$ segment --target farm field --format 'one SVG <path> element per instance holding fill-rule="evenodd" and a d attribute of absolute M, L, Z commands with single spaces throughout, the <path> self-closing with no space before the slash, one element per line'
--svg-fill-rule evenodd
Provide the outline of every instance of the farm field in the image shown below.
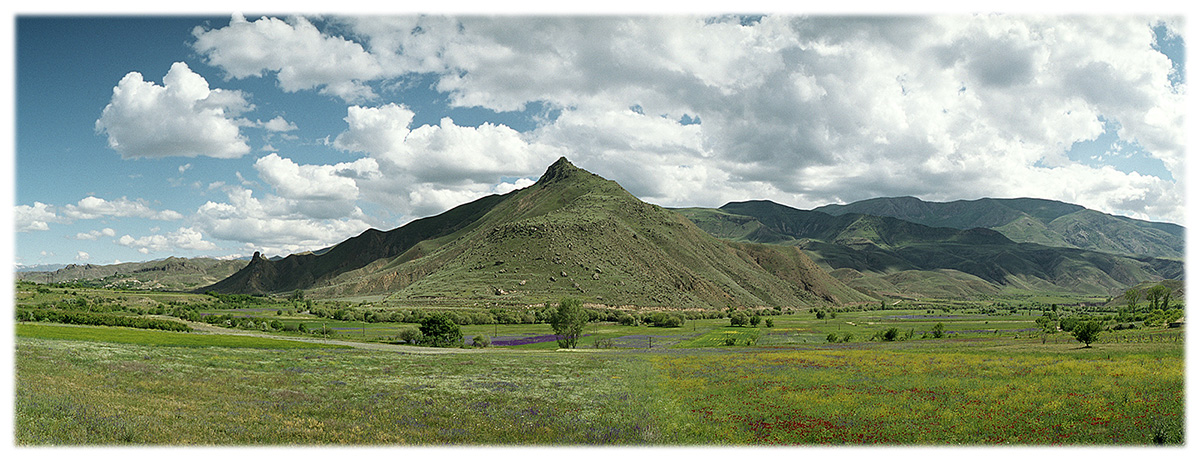
<path fill-rule="evenodd" d="M 112 444 L 233 445 L 351 444 L 356 445 L 586 445 L 809 444 L 996 445 L 1141 445 L 1182 443 L 1183 381 L 1182 342 L 1099 344 L 1087 350 L 1076 344 L 1042 344 L 1040 339 L 978 338 L 748 347 L 656 347 L 649 352 L 628 349 L 528 352 L 476 348 L 460 354 L 424 355 L 327 348 L 182 347 L 115 342 L 102 331 L 85 340 L 55 338 L 24 323 L 17 329 L 16 442 L 20 445 L 108 445 Z M 59 328 L 140 331 L 105 327 L 54 327 Z"/>

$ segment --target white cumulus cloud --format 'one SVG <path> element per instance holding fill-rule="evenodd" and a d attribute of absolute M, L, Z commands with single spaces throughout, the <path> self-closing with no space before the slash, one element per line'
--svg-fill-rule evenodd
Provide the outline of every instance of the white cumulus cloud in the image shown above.
<path fill-rule="evenodd" d="M 208 64 L 222 68 L 233 78 L 259 77 L 270 71 L 276 74 L 280 88 L 289 92 L 319 88 L 322 93 L 333 95 L 350 102 L 368 100 L 376 97 L 374 90 L 362 82 L 380 77 L 384 74 L 377 60 L 357 43 L 342 38 L 325 35 L 303 17 L 295 17 L 288 21 L 264 17 L 250 23 L 241 14 L 233 16 L 229 26 L 217 29 L 196 28 L 193 32 L 196 39 L 192 47 L 206 58 Z"/>
<path fill-rule="evenodd" d="M 202 233 L 195 229 L 181 227 L 177 231 L 168 233 L 164 235 L 157 234 L 134 238 L 127 234 L 122 236 L 117 240 L 118 244 L 135 249 L 142 254 L 157 253 L 173 253 L 182 250 L 195 250 L 200 251 L 213 250 L 219 248 L 214 243 L 204 240 Z"/>
<path fill-rule="evenodd" d="M 39 231 L 49 230 L 49 223 L 54 222 L 63 222 L 64 220 L 57 216 L 53 206 L 39 202 L 34 202 L 34 205 L 17 205 L 14 210 L 14 221 L 16 230 L 20 232 Z"/>
<path fill-rule="evenodd" d="M 93 230 L 86 233 L 77 233 L 74 238 L 77 240 L 96 240 L 102 236 L 115 237 L 116 233 L 114 229 L 109 228 L 105 228 L 100 230 Z"/>
<path fill-rule="evenodd" d="M 69 204 L 63 207 L 62 213 L 65 217 L 73 219 L 96 219 L 104 217 L 132 217 L 159 220 L 178 220 L 184 218 L 180 213 L 170 210 L 155 210 L 149 207 L 143 200 L 131 200 L 125 197 L 110 201 L 94 196 L 89 196 L 82 199 L 76 204 Z"/>
<path fill-rule="evenodd" d="M 236 117 L 251 107 L 240 92 L 210 88 L 206 80 L 180 61 L 172 65 L 161 86 L 144 80 L 139 72 L 129 72 L 114 88 L 111 102 L 106 106 L 96 124 L 97 133 L 107 134 L 108 145 L 126 158 L 179 156 L 188 157 L 206 156 L 218 158 L 235 158 L 247 154 L 250 149 L 239 129 L 244 122 Z"/>

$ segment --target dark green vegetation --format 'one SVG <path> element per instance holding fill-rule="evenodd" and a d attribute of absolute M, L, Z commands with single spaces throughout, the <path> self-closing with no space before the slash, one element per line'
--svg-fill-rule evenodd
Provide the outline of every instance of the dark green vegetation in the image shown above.
<path fill-rule="evenodd" d="M 305 342 L 238 335 L 204 334 L 192 334 L 173 332 L 149 331 L 140 329 L 84 326 L 66 326 L 42 324 L 17 324 L 16 329 L 16 336 L 27 338 L 131 344 L 146 346 L 207 348 L 212 347 L 269 349 L 341 349 L 349 346 Z"/>
<path fill-rule="evenodd" d="M 207 258 L 183 258 L 171 257 L 162 260 L 134 263 L 124 263 L 109 265 L 70 265 L 51 272 L 19 272 L 15 273 L 15 279 L 45 284 L 63 283 L 84 286 L 124 289 L 185 291 L 208 285 L 228 277 L 248 265 L 246 260 L 222 260 Z"/>
<path fill-rule="evenodd" d="M 1150 222 L 1102 213 L 1077 205 L 1048 200 L 1027 198 L 963 200 L 945 203 L 923 201 L 912 197 L 870 199 L 845 205 L 827 205 L 813 210 L 831 215 L 860 214 L 896 218 L 929 226 L 962 229 L 984 228 L 997 231 L 1014 241 L 1022 243 L 1035 243 L 1052 247 L 1076 248 L 1111 253 L 1179 259 L 1184 257 L 1184 227 L 1175 224 Z"/>
<path fill-rule="evenodd" d="M 489 302 L 504 305 L 527 305 L 570 296 L 589 304 L 651 306 L 678 308 L 722 308 L 730 306 L 793 306 L 834 305 L 875 301 L 831 278 L 798 249 L 792 247 L 726 243 L 712 237 L 678 214 L 636 199 L 616 183 L 574 167 L 564 158 L 551 165 L 535 185 L 500 196 L 489 196 L 388 232 L 370 230 L 321 254 L 293 255 L 276 262 L 256 256 L 245 269 L 208 289 L 225 293 L 286 293 L 301 288 L 312 296 L 330 298 L 385 294 L 389 300 L 417 303 Z"/>
<path fill-rule="evenodd" d="M 988 297 L 1004 294 L 1031 293 L 1067 293 L 1108 297 L 1141 282 L 1183 278 L 1183 264 L 1179 260 L 1130 256 L 1012 241 L 997 231 L 975 228 L 965 230 L 947 227 L 931 227 L 894 218 L 849 213 L 833 216 L 817 211 L 804 211 L 766 201 L 729 203 L 717 210 L 695 208 L 678 210 L 702 228 L 716 236 L 729 240 L 793 246 L 800 248 L 815 261 L 849 286 L 876 297 Z"/>

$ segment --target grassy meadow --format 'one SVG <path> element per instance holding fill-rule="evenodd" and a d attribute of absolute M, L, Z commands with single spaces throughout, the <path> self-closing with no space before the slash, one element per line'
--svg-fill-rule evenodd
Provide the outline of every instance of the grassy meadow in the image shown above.
<path fill-rule="evenodd" d="M 478 324 L 461 326 L 465 341 L 479 334 L 493 339 L 493 347 L 452 349 L 450 354 L 433 354 L 395 342 L 395 333 L 416 323 L 331 319 L 299 311 L 281 300 L 262 305 L 216 305 L 204 295 L 55 289 L 18 291 L 18 308 L 87 308 L 120 314 L 168 318 L 181 307 L 200 308 L 200 314 L 242 316 L 329 327 L 336 342 L 313 341 L 321 335 L 270 328 L 261 319 L 251 328 L 211 326 L 189 333 L 114 327 L 21 322 L 16 324 L 15 441 L 20 446 L 101 445 L 796 445 L 1181 445 L 1184 441 L 1184 342 L 1181 328 L 1149 327 L 1106 332 L 1088 349 L 1064 332 L 1048 332 L 1037 324 L 1043 309 L 1006 307 L 1004 303 L 925 300 L 882 310 L 768 312 L 757 326 L 731 326 L 728 318 L 689 318 L 679 328 L 597 321 L 586 326 L 577 351 L 560 351 L 546 323 Z M 900 333 L 894 341 L 881 340 L 878 333 L 893 327 Z"/>

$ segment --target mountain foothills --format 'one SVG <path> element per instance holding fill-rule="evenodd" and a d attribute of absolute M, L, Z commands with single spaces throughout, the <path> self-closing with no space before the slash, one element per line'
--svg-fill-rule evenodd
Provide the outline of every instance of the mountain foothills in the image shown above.
<path fill-rule="evenodd" d="M 870 199 L 845 205 L 826 205 L 812 210 L 836 216 L 848 214 L 860 214 L 896 218 L 928 226 L 961 229 L 984 228 L 994 230 L 1017 242 L 1034 243 L 1055 247 L 1075 248 L 1119 254 L 1182 259 L 1185 253 L 1184 228 L 1175 224 L 1150 222 L 1106 214 L 1077 205 L 1049 200 L 1028 198 L 963 200 L 951 202 L 928 202 L 912 197 Z"/>
<path fill-rule="evenodd" d="M 181 291 L 190 290 L 225 279 L 247 265 L 247 260 L 230 260 L 207 258 L 186 258 L 170 257 L 162 260 L 101 265 L 86 264 L 78 265 L 74 264 L 51 271 L 34 271 L 18 272 L 14 275 L 19 280 L 41 283 L 82 283 L 104 287 L 130 289 L 147 289 Z"/>
<path fill-rule="evenodd" d="M 710 233 L 726 240 L 793 246 L 801 249 L 823 268 L 848 285 L 872 296 L 959 297 L 1035 291 L 1110 296 L 1143 282 L 1183 278 L 1181 227 L 1167 224 L 1150 223 L 1105 215 L 1066 203 L 1028 199 L 955 202 L 954 207 L 925 206 L 910 199 L 898 199 L 888 208 L 889 199 L 880 199 L 867 205 L 825 209 L 839 212 L 835 215 L 816 210 L 805 211 L 766 201 L 733 202 L 716 209 L 694 208 L 676 210 Z M 851 212 L 847 209 L 866 209 L 918 218 L 947 227 L 935 227 L 893 217 Z M 1127 254 L 1131 249 L 1154 247 L 1167 254 L 1174 244 L 1180 248 L 1169 258 Z M 1111 247 L 1115 240 L 1125 240 L 1122 252 L 1102 252 L 1079 248 Z M 1049 229 L 1078 229 L 1067 245 L 1065 236 Z M 1091 227 L 1071 227 L 1064 222 L 1081 222 L 1092 218 Z M 1020 234 L 1015 229 L 1038 227 L 1043 231 Z M 1144 241 L 1132 241 L 1131 233 L 1154 237 Z M 1039 242 L 1058 235 L 1057 246 Z M 1105 234 L 1099 229 L 1112 229 L 1123 238 Z M 1087 234 L 1091 239 L 1075 238 Z"/>
<path fill-rule="evenodd" d="M 730 306 L 819 306 L 876 301 L 872 298 L 843 284 L 818 267 L 799 247 L 717 240 L 678 213 L 640 201 L 616 183 L 580 169 L 563 158 L 552 164 L 534 185 L 502 195 L 488 196 L 387 232 L 369 230 L 320 254 L 301 254 L 274 261 L 256 255 L 245 268 L 204 290 L 228 293 L 280 293 L 301 289 L 317 296 L 339 297 L 383 294 L 394 300 L 441 302 L 542 303 L 570 295 L 590 303 L 687 308 L 722 308 Z"/>

